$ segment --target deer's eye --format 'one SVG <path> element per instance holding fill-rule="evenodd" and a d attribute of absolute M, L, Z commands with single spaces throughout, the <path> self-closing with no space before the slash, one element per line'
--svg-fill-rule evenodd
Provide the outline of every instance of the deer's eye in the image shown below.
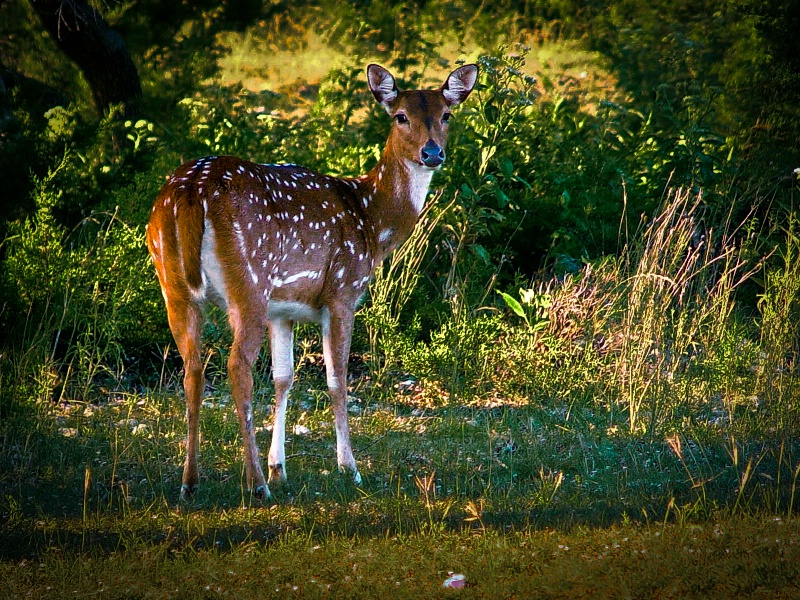
<path fill-rule="evenodd" d="M 395 120 L 400 124 L 405 124 L 409 123 L 409 120 L 407 116 L 403 113 L 399 113 L 395 115 Z"/>
<path fill-rule="evenodd" d="M 450 119 L 451 115 L 451 113 L 447 112 L 445 113 L 444 113 L 441 119 L 443 123 L 448 123 Z"/>

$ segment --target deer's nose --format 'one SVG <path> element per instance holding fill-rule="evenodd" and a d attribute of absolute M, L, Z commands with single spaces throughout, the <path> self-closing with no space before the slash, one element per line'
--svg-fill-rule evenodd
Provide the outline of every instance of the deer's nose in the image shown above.
<path fill-rule="evenodd" d="M 445 153 L 443 148 L 437 144 L 431 139 L 429 139 L 420 151 L 420 157 L 423 164 L 429 167 L 438 167 L 445 161 Z"/>

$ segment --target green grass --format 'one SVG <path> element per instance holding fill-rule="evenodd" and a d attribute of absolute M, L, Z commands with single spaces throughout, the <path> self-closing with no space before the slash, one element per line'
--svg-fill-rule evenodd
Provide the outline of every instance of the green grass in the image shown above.
<path fill-rule="evenodd" d="M 439 531 L 381 537 L 337 537 L 316 541 L 303 534 L 285 535 L 268 544 L 256 538 L 225 548 L 198 548 L 168 540 L 149 544 L 138 543 L 106 553 L 66 554 L 55 549 L 37 558 L 0 563 L 0 588 L 9 597 L 225 597 L 248 598 L 279 597 L 363 598 L 392 597 L 443 598 L 454 596 L 473 598 L 649 598 L 656 597 L 679 598 L 789 598 L 798 596 L 797 578 L 800 574 L 800 529 L 797 521 L 776 520 L 726 519 L 700 527 L 624 526 L 605 529 L 577 528 L 569 532 L 555 529 L 508 533 L 464 531 L 456 532 Z M 450 571 L 466 574 L 467 587 L 459 591 L 441 588 Z M 241 520 L 259 516 L 259 511 L 237 511 L 236 518 Z M 180 530 L 189 519 L 175 518 Z"/>
<path fill-rule="evenodd" d="M 471 597 L 618 597 L 793 596 L 800 563 L 800 523 L 795 515 L 800 442 L 790 437 L 772 440 L 740 439 L 699 427 L 653 442 L 625 433 L 579 404 L 474 402 L 468 407 L 445 402 L 436 407 L 412 389 L 390 393 L 356 378 L 351 413 L 355 445 L 364 483 L 357 488 L 336 472 L 331 412 L 323 394 L 324 379 L 319 368 L 305 367 L 294 390 L 288 425 L 304 424 L 311 433 L 290 436 L 287 447 L 289 483 L 262 506 L 245 490 L 236 419 L 223 383 L 208 395 L 202 415 L 201 489 L 188 505 L 177 501 L 182 462 L 183 408 L 177 388 L 113 395 L 109 403 L 12 404 L 5 407 L 0 436 L 0 548 L 3 597 L 99 595 L 105 597 L 235 596 L 373 597 L 377 595 L 443 597 L 456 592 Z M 268 384 L 261 383 L 255 393 L 262 398 L 256 418 L 262 450 L 269 444 Z M 465 573 L 470 586 L 460 592 L 440 588 L 449 571 Z"/>

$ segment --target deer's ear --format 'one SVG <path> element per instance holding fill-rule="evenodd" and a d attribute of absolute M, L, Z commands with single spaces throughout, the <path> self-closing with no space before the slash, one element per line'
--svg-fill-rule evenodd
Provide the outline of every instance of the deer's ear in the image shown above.
<path fill-rule="evenodd" d="M 396 85 L 394 77 L 384 68 L 376 64 L 370 64 L 367 68 L 367 77 L 370 88 L 374 96 L 378 102 L 388 109 L 389 105 L 398 95 L 398 89 Z"/>
<path fill-rule="evenodd" d="M 475 85 L 478 73 L 478 67 L 474 64 L 468 64 L 460 67 L 452 72 L 440 89 L 449 105 L 454 106 L 461 103 L 469 96 Z"/>

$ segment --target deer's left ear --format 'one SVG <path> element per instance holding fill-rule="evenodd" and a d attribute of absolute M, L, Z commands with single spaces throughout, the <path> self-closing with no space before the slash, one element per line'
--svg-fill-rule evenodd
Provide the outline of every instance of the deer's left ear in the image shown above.
<path fill-rule="evenodd" d="M 460 67 L 452 72 L 440 89 L 449 105 L 454 106 L 461 103 L 469 96 L 475 85 L 478 73 L 478 67 L 474 64 L 468 64 Z"/>

